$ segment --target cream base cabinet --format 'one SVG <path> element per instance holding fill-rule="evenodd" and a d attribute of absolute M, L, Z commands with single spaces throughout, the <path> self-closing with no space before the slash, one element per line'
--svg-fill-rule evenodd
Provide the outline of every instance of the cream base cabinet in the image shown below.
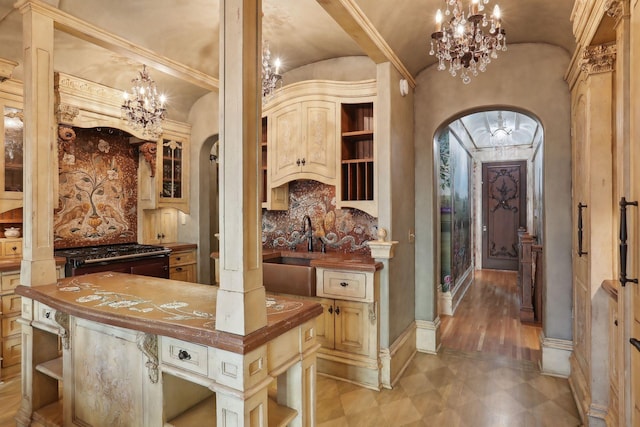
<path fill-rule="evenodd" d="M 379 274 L 371 271 L 338 270 L 316 267 L 316 301 L 320 302 L 324 309 L 323 314 L 317 319 L 317 337 L 321 347 L 318 351 L 318 372 L 333 377 L 344 379 L 362 386 L 378 390 L 381 388 L 381 366 L 379 354 L 379 318 L 378 314 L 379 292 Z"/>
<path fill-rule="evenodd" d="M 372 357 L 376 357 L 376 348 L 370 344 L 375 343 L 376 323 L 371 324 L 369 312 L 375 313 L 374 303 L 363 303 L 340 300 L 332 300 L 323 298 L 319 300 L 324 309 L 324 313 L 318 321 L 317 336 L 320 343 L 324 349 L 335 350 Z"/>
<path fill-rule="evenodd" d="M 313 100 L 301 102 L 287 103 L 269 112 L 269 130 L 270 186 L 276 187 L 296 179 L 313 179 L 329 185 L 335 185 L 336 177 L 337 155 L 336 149 L 337 131 L 336 101 Z"/>

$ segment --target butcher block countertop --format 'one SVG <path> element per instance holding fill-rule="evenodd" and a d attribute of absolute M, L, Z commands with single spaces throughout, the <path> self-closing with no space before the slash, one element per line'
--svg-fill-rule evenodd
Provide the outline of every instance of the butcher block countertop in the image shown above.
<path fill-rule="evenodd" d="M 306 259 L 310 260 L 310 266 L 321 268 L 359 271 L 374 272 L 383 268 L 383 264 L 366 255 L 359 254 L 332 252 L 323 253 L 321 252 L 312 252 L 292 251 L 272 249 L 263 249 L 262 254 L 265 261 L 276 258 L 283 257 Z M 219 252 L 213 252 L 210 257 L 214 259 L 219 258 Z"/>
<path fill-rule="evenodd" d="M 322 314 L 322 308 L 318 303 L 268 296 L 266 300 L 267 312 L 267 326 L 246 336 L 242 336 L 215 330 L 215 319 L 217 287 L 213 286 L 114 272 L 103 272 L 61 279 L 55 284 L 32 287 L 18 286 L 15 293 L 38 301 L 56 310 L 84 319 L 138 331 L 170 337 L 242 354 L 246 354 L 282 334 Z"/>

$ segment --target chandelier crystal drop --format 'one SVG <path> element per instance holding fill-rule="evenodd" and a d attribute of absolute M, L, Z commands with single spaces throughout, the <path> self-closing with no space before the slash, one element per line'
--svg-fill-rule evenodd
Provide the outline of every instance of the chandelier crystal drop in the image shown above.
<path fill-rule="evenodd" d="M 437 10 L 435 31 L 431 35 L 431 46 L 429 54 L 438 58 L 438 70 L 448 70 L 451 75 L 455 77 L 459 74 L 465 84 L 471 83 L 471 76 L 477 76 L 479 72 L 484 72 L 491 60 L 498 57 L 498 51 L 507 51 L 506 40 L 506 33 L 501 27 L 501 16 L 499 6 L 495 6 L 490 17 L 484 12 L 485 6 L 490 0 L 472 0 L 468 7 L 464 7 L 461 0 L 444 0 L 445 4 L 444 18 L 441 10 Z"/>
<path fill-rule="evenodd" d="M 267 102 L 272 97 L 274 92 L 277 88 L 282 87 L 282 77 L 279 73 L 279 69 L 281 64 L 280 59 L 277 57 L 272 65 L 271 60 L 271 54 L 268 41 L 263 43 L 262 58 L 262 90 L 263 102 Z"/>
<path fill-rule="evenodd" d="M 122 118 L 127 121 L 128 125 L 135 130 L 141 130 L 143 134 L 151 138 L 157 138 L 162 132 L 162 122 L 165 117 L 165 103 L 166 99 L 164 95 L 159 95 L 157 91 L 155 82 L 151 79 L 144 65 L 143 70 L 139 72 L 139 76 L 133 79 L 131 93 L 125 91 L 123 95 L 124 99 L 121 109 Z"/>

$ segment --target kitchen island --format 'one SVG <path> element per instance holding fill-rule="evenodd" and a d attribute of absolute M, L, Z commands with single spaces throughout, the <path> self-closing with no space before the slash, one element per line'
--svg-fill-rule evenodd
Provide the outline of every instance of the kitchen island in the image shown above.
<path fill-rule="evenodd" d="M 322 309 L 318 304 L 275 296 L 267 296 L 267 326 L 245 336 L 217 331 L 215 325 L 217 287 L 121 273 L 105 272 L 58 280 L 56 284 L 32 287 L 18 286 L 15 292 L 23 297 L 21 322 L 24 334 L 33 335 L 34 355 L 33 366 L 23 366 L 27 371 L 24 393 L 31 393 L 33 404 L 32 413 L 18 412 L 18 424 L 55 425 L 130 426 L 155 426 L 212 425 L 216 418 L 221 425 L 313 425 L 315 409 L 316 337 L 315 322 Z"/>

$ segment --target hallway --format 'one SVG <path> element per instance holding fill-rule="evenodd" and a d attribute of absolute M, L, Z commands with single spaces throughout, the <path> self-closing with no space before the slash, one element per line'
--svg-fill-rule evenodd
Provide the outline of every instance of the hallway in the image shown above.
<path fill-rule="evenodd" d="M 458 307 L 455 317 L 442 318 L 442 347 L 438 355 L 417 353 L 395 388 L 378 392 L 318 375 L 317 400 L 317 426 L 322 427 L 361 426 L 365 427 L 380 426 L 396 427 L 404 426 L 493 427 L 574 427 L 580 425 L 579 416 L 566 379 L 540 375 L 538 367 L 540 352 L 538 337 L 539 327 L 520 325 L 514 272 L 477 271 L 474 283 Z M 0 427 L 14 426 L 12 418 L 19 404 L 20 380 L 16 378 L 0 386 Z"/>

